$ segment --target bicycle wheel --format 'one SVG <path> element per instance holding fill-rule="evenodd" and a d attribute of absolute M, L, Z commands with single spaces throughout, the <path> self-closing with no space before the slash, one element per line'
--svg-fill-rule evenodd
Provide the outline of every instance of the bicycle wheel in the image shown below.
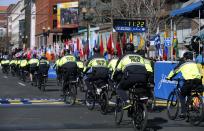
<path fill-rule="evenodd" d="M 74 85 L 70 84 L 68 88 L 66 90 L 64 97 L 64 102 L 69 105 L 74 105 L 76 100 L 76 93 L 75 89 L 76 89 Z"/>
<path fill-rule="evenodd" d="M 89 90 L 87 90 L 85 96 L 85 103 L 87 107 L 89 110 L 93 110 L 95 106 L 95 93 L 94 95 L 93 91 Z"/>
<path fill-rule="evenodd" d="M 43 76 L 41 84 L 41 91 L 43 91 L 44 93 L 46 85 L 46 80 Z"/>
<path fill-rule="evenodd" d="M 120 124 L 122 121 L 124 112 L 123 108 L 123 104 L 122 100 L 118 97 L 116 97 L 115 114 L 114 112 L 115 120 L 116 125 L 120 125 Z"/>
<path fill-rule="evenodd" d="M 100 110 L 103 115 L 105 115 L 107 113 L 108 109 L 108 102 L 109 102 L 107 93 L 104 91 L 102 91 L 100 95 L 100 106 L 101 110 Z"/>
<path fill-rule="evenodd" d="M 203 121 L 204 113 L 204 108 L 203 101 L 201 96 L 197 94 L 195 94 L 191 96 L 187 102 L 187 109 L 188 107 L 187 112 L 188 114 L 187 115 L 189 119 L 189 121 L 192 125 L 197 126 Z"/>
<path fill-rule="evenodd" d="M 169 119 L 174 120 L 177 118 L 179 111 L 180 98 L 179 97 L 175 91 L 174 91 L 172 92 L 171 92 L 168 98 L 167 103 L 167 114 L 169 118 Z"/>
<path fill-rule="evenodd" d="M 136 102 L 134 106 L 133 105 L 132 116 L 132 122 L 135 130 L 138 131 L 144 131 L 146 127 L 147 123 L 148 116 L 147 109 L 146 105 L 144 103 Z"/>
<path fill-rule="evenodd" d="M 84 83 L 82 79 L 80 79 L 78 84 L 79 84 L 80 91 L 83 92 L 85 91 L 84 87 Z"/>
<path fill-rule="evenodd" d="M 154 95 L 154 91 L 153 90 L 149 93 L 151 93 L 149 99 L 148 98 L 148 103 L 147 106 L 148 104 L 148 109 L 152 111 L 155 109 L 156 105 L 156 99 Z"/>

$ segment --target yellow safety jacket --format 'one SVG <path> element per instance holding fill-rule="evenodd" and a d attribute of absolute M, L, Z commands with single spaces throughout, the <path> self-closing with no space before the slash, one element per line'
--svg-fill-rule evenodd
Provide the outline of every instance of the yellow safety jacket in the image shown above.
<path fill-rule="evenodd" d="M 39 64 L 39 60 L 35 58 L 33 58 L 29 60 L 28 63 L 29 65 L 33 64 L 37 64 L 38 65 Z"/>
<path fill-rule="evenodd" d="M 108 65 L 108 67 L 110 71 L 114 71 L 116 67 L 118 60 L 118 58 L 114 58 L 111 60 L 110 61 Z"/>
<path fill-rule="evenodd" d="M 82 61 L 77 61 L 77 66 L 78 68 L 83 69 L 84 67 L 84 65 Z"/>
<path fill-rule="evenodd" d="M 144 65 L 145 65 L 143 57 L 139 56 L 141 55 L 133 54 L 128 54 L 124 56 L 119 62 L 119 63 L 116 68 L 117 70 L 121 70 L 123 72 L 126 67 L 127 66 L 131 64 L 139 64 L 137 63 Z"/>
<path fill-rule="evenodd" d="M 91 59 L 88 63 L 86 67 L 84 69 L 84 73 L 88 68 L 95 67 L 107 67 L 107 61 L 105 59 L 101 57 L 100 59 L 99 57 L 97 58 L 98 57 Z"/>
<path fill-rule="evenodd" d="M 68 62 L 76 62 L 76 58 L 75 57 L 71 55 L 67 55 L 67 56 L 62 57 L 59 62 L 59 67 L 60 67 L 67 63 Z"/>
<path fill-rule="evenodd" d="M 151 61 L 147 59 L 144 59 L 145 64 L 145 68 L 146 68 L 148 72 L 153 72 L 152 66 L 151 65 Z"/>
<path fill-rule="evenodd" d="M 21 60 L 20 65 L 20 67 L 24 67 L 27 66 L 28 62 L 27 60 Z"/>
<path fill-rule="evenodd" d="M 2 60 L 1 63 L 1 65 L 8 64 L 9 64 L 10 61 L 8 60 Z"/>
<path fill-rule="evenodd" d="M 180 66 L 175 69 L 171 71 L 167 78 L 170 79 L 174 76 L 180 72 L 181 72 L 182 75 L 185 80 L 200 79 L 201 79 L 201 75 L 199 71 L 198 67 L 196 63 L 192 61 L 187 61 L 189 62 L 185 62 L 185 63 L 180 65 Z"/>
<path fill-rule="evenodd" d="M 17 60 L 11 60 L 9 64 L 9 65 L 16 64 L 17 64 Z"/>

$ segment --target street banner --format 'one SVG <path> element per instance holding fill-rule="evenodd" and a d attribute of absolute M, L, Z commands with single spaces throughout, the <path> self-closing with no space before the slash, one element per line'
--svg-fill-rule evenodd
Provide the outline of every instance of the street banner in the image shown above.
<path fill-rule="evenodd" d="M 155 63 L 154 70 L 154 81 L 155 83 L 154 94 L 156 98 L 164 99 L 168 99 L 168 97 L 170 93 L 177 85 L 177 81 L 174 81 L 166 80 L 166 78 L 170 72 L 170 71 L 174 69 L 174 68 L 178 63 L 179 62 L 163 61 L 159 61 Z M 181 74 L 179 74 L 174 78 L 178 77 L 177 78 L 181 76 Z"/>

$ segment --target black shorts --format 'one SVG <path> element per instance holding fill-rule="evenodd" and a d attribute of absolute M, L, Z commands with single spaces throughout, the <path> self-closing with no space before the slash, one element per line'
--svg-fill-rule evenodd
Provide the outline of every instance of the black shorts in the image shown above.
<path fill-rule="evenodd" d="M 93 67 L 92 70 L 92 72 L 87 74 L 87 76 L 90 80 L 94 81 L 99 80 L 108 80 L 109 74 L 109 69 L 105 67 Z"/>
<path fill-rule="evenodd" d="M 34 74 L 37 70 L 38 72 L 38 68 L 36 67 L 30 67 L 29 73 L 30 72 L 32 74 Z"/>
<path fill-rule="evenodd" d="M 189 96 L 190 95 L 192 90 L 200 90 L 201 88 L 201 93 L 203 91 L 202 80 L 200 79 L 196 79 L 192 80 L 186 80 L 184 83 L 183 87 L 181 89 L 181 95 L 184 96 Z"/>

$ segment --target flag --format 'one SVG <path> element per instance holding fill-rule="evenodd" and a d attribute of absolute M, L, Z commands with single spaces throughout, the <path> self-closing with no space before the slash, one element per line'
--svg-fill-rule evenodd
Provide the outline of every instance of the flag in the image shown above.
<path fill-rule="evenodd" d="M 160 35 L 158 33 L 155 38 L 155 41 L 156 53 L 157 56 L 162 56 L 161 44 Z"/>
<path fill-rule="evenodd" d="M 102 34 L 101 34 L 100 47 L 100 54 L 103 55 L 104 51 L 103 43 Z"/>
<path fill-rule="evenodd" d="M 177 58 L 179 54 L 178 49 L 178 43 L 177 34 L 175 30 L 174 34 L 173 43 L 173 54 L 175 58 Z"/>
<path fill-rule="evenodd" d="M 141 34 L 140 35 L 140 42 L 138 46 L 138 50 L 141 50 L 145 44 L 145 42 Z"/>
<path fill-rule="evenodd" d="M 112 36 L 112 33 L 110 33 L 110 36 L 108 41 L 107 48 L 108 54 L 111 54 L 111 56 L 114 52 L 114 48 Z"/>
<path fill-rule="evenodd" d="M 130 43 L 133 43 L 133 33 L 130 33 L 129 39 Z"/>
<path fill-rule="evenodd" d="M 78 39 L 77 37 L 77 49 L 79 52 L 80 48 L 79 37 Z"/>
<path fill-rule="evenodd" d="M 118 41 L 116 44 L 117 54 L 118 52 L 118 57 L 121 57 L 122 53 L 121 46 L 120 48 L 120 43 Z"/>

